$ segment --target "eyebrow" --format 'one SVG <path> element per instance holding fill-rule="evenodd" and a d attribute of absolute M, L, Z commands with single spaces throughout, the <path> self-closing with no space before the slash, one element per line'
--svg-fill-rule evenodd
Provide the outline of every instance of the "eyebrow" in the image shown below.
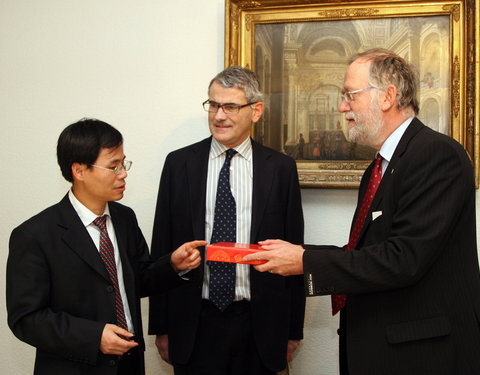
<path fill-rule="evenodd" d="M 214 100 L 210 100 L 209 98 L 209 102 L 212 104 L 225 105 L 242 105 L 234 102 L 232 102 L 220 103 Z"/>
<path fill-rule="evenodd" d="M 124 155 L 122 159 L 116 158 L 118 159 L 113 159 L 109 161 L 109 164 L 112 164 L 124 161 L 126 159 L 126 155 L 125 157 Z"/>

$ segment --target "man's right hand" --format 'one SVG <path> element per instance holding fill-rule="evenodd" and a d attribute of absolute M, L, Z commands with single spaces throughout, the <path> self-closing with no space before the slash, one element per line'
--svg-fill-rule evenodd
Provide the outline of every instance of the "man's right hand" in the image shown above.
<path fill-rule="evenodd" d="M 100 346 L 100 351 L 104 354 L 108 354 L 121 356 L 133 348 L 139 345 L 137 342 L 127 340 L 121 337 L 130 338 L 134 335 L 122 328 L 116 325 L 112 324 L 106 324 L 102 333 L 101 341 Z"/>
<path fill-rule="evenodd" d="M 162 335 L 157 335 L 156 337 L 155 344 L 162 359 L 168 363 L 171 364 L 170 360 L 169 359 L 168 340 L 168 336 L 169 335 L 166 334 Z"/>
<path fill-rule="evenodd" d="M 174 268 L 177 272 L 182 271 L 194 269 L 198 267 L 201 263 L 201 258 L 200 253 L 197 247 L 204 246 L 208 243 L 202 240 L 197 240 L 195 241 L 187 242 L 183 244 L 171 254 L 171 263 Z"/>

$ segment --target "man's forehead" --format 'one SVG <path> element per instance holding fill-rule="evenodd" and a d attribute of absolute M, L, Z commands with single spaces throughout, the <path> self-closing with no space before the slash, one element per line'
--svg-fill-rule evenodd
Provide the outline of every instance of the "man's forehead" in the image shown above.
<path fill-rule="evenodd" d="M 368 83 L 368 79 L 370 67 L 370 61 L 362 59 L 358 59 L 351 63 L 347 69 L 344 79 L 344 88 L 349 89 L 354 88 L 358 85 L 363 85 Z"/>
<path fill-rule="evenodd" d="M 229 98 L 227 97 L 238 99 L 238 98 L 242 99 L 246 97 L 245 92 L 243 89 L 235 87 L 224 87 L 224 86 L 220 84 L 215 82 L 210 88 L 209 90 L 209 94 L 210 98 L 215 99 L 212 97 L 216 96 L 224 98 Z"/>
<path fill-rule="evenodd" d="M 121 160 L 125 158 L 125 156 L 123 152 L 123 145 L 120 145 L 115 147 L 109 148 L 101 148 L 99 153 L 98 158 L 103 158 L 111 160 Z"/>

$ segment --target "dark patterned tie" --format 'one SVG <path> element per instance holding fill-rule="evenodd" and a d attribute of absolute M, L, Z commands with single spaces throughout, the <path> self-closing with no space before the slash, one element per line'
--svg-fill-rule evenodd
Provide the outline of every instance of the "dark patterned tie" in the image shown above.
<path fill-rule="evenodd" d="M 360 237 L 363 227 L 371 206 L 374 197 L 382 178 L 382 168 L 381 164 L 382 160 L 382 156 L 378 152 L 370 178 L 366 193 L 364 197 L 350 236 L 349 241 L 345 249 L 347 251 L 355 249 Z M 347 296 L 344 294 L 332 295 L 332 315 L 334 315 L 346 305 L 346 300 Z"/>
<path fill-rule="evenodd" d="M 225 161 L 220 171 L 216 195 L 214 221 L 212 235 L 210 243 L 224 242 L 236 242 L 236 205 L 235 200 L 231 192 L 230 181 L 230 164 L 232 157 L 238 152 L 233 149 L 227 149 Z M 235 293 L 236 264 L 223 262 L 209 262 L 210 272 L 209 299 L 223 312 L 234 299 Z"/>
<path fill-rule="evenodd" d="M 96 218 L 93 222 L 100 230 L 100 240 L 99 253 L 105 265 L 114 289 L 115 295 L 115 305 L 117 321 L 117 325 L 125 329 L 128 329 L 121 295 L 119 288 L 113 245 L 108 235 L 106 224 L 107 215 Z"/>

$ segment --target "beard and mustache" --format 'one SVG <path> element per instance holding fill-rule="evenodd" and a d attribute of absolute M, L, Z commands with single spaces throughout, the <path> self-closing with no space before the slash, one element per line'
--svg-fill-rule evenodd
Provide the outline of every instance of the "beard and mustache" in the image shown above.
<path fill-rule="evenodd" d="M 377 139 L 384 124 L 380 108 L 376 100 L 372 100 L 371 107 L 366 111 L 358 113 L 354 113 L 353 111 L 347 112 L 345 116 L 347 120 L 353 120 L 355 123 L 354 127 L 349 125 L 348 132 L 348 137 L 349 141 L 370 146 L 374 146 L 374 140 Z"/>

